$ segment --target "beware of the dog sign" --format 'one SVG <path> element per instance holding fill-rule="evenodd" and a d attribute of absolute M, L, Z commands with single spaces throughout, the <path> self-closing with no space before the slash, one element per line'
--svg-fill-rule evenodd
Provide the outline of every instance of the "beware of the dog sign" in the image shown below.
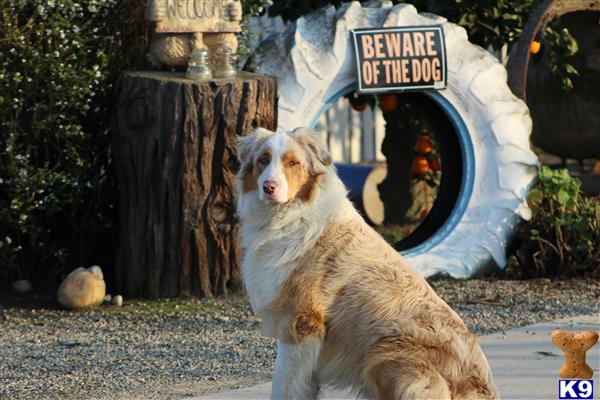
<path fill-rule="evenodd" d="M 353 34 L 358 78 L 358 91 L 362 93 L 384 92 L 394 90 L 405 90 L 440 89 L 446 87 L 446 52 L 443 31 L 441 26 L 414 26 L 412 27 L 395 27 L 372 29 L 368 28 L 352 30 Z"/>

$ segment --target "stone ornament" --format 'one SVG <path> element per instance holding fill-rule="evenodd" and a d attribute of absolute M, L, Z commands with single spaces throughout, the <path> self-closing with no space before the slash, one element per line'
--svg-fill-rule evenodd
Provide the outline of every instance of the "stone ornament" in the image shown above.
<path fill-rule="evenodd" d="M 235 53 L 238 47 L 236 33 L 241 31 L 242 7 L 240 1 L 226 0 L 148 0 L 146 4 L 146 19 L 155 24 L 151 39 L 147 59 L 154 68 L 169 67 L 185 67 L 193 51 L 199 49 L 208 49 L 211 53 L 219 46 L 227 46 Z"/>
<path fill-rule="evenodd" d="M 562 379 L 591 379 L 593 375 L 593 370 L 586 362 L 586 352 L 595 345 L 599 337 L 598 333 L 592 331 L 576 332 L 567 332 L 558 330 L 551 333 L 551 341 L 565 353 L 565 363 L 559 368 L 559 374 Z"/>
<path fill-rule="evenodd" d="M 77 268 L 70 273 L 61 284 L 58 289 L 57 298 L 59 304 L 66 309 L 80 309 L 100 305 L 103 301 L 106 293 L 106 286 L 103 277 L 102 269 L 98 266 L 93 266 L 86 269 L 82 267 Z"/>

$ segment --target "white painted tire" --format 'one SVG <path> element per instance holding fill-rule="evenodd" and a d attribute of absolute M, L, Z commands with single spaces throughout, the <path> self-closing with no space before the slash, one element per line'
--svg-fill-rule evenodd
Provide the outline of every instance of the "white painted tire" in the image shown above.
<path fill-rule="evenodd" d="M 448 65 L 448 87 L 438 92 L 437 96 L 450 112 L 456 115 L 466 134 L 461 143 L 466 161 L 463 186 L 470 179 L 468 190 L 462 190 L 457 205 L 444 225 L 430 238 L 416 248 L 403 252 L 415 269 L 425 276 L 441 273 L 460 278 L 483 274 L 492 263 L 504 268 L 508 241 L 520 217 L 528 219 L 531 214 L 526 202 L 527 192 L 536 174 L 538 160 L 530 148 L 531 119 L 526 105 L 512 94 L 508 87 L 506 70 L 491 54 L 468 41 L 466 31 L 442 17 L 430 14 L 419 14 L 413 6 L 404 4 L 392 6 L 391 2 L 373 2 L 367 6 L 354 2 L 344 4 L 340 9 L 326 8 L 299 19 L 285 31 L 264 43 L 259 63 L 260 72 L 278 77 L 279 105 L 279 127 L 289 129 L 301 126 L 313 126 L 330 103 L 356 84 L 356 74 L 350 31 L 355 28 L 391 26 L 442 25 L 446 41 Z"/>

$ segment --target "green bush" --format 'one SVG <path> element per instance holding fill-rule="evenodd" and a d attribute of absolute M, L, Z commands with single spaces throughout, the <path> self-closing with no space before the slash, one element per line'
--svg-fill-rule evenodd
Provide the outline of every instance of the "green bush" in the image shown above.
<path fill-rule="evenodd" d="M 541 167 L 536 185 L 529 193 L 528 201 L 533 213 L 531 220 L 522 226 L 519 234 L 521 243 L 517 251 L 518 271 L 521 278 L 569 276 L 600 276 L 600 197 L 585 197 L 580 190 L 581 183 L 578 179 L 570 176 L 567 170 L 553 170 L 546 166 Z"/>
<path fill-rule="evenodd" d="M 0 0 L 0 282 L 22 278 L 52 284 L 64 273 L 77 266 L 98 263 L 110 273 L 116 239 L 116 193 L 111 161 L 109 125 L 112 89 L 120 73 L 125 69 L 142 67 L 148 38 L 148 29 L 143 17 L 145 0 Z M 247 15 L 260 13 L 268 0 L 251 0 L 242 2 Z"/>
<path fill-rule="evenodd" d="M 97 261 L 96 255 L 104 253 L 109 243 L 100 243 L 103 236 L 111 236 L 114 202 L 108 127 L 111 89 L 117 75 L 127 64 L 126 60 L 131 54 L 122 43 L 127 2 L 116 0 L 0 0 L 0 279 L 28 278 L 37 281 L 53 281 L 66 269 Z"/>

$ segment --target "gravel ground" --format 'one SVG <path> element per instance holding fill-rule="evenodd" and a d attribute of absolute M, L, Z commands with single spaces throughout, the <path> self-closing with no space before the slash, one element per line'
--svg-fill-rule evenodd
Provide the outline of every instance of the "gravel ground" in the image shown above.
<path fill-rule="evenodd" d="M 91 311 L 71 312 L 59 310 L 50 302 L 33 296 L 18 298 L 5 290 L 0 294 L 0 333 L 0 399 L 31 399 L 58 398 L 93 399 L 160 398 L 177 399 L 218 390 L 247 386 L 270 379 L 275 355 L 274 342 L 260 334 L 257 321 L 243 296 L 214 300 L 202 299 L 125 302 L 124 307 L 104 306 Z M 600 310 L 600 283 L 588 280 L 551 281 L 547 280 L 516 281 L 494 280 L 442 280 L 431 282 L 438 294 L 456 310 L 475 333 L 484 334 L 519 326 L 571 316 L 599 314 Z"/>

